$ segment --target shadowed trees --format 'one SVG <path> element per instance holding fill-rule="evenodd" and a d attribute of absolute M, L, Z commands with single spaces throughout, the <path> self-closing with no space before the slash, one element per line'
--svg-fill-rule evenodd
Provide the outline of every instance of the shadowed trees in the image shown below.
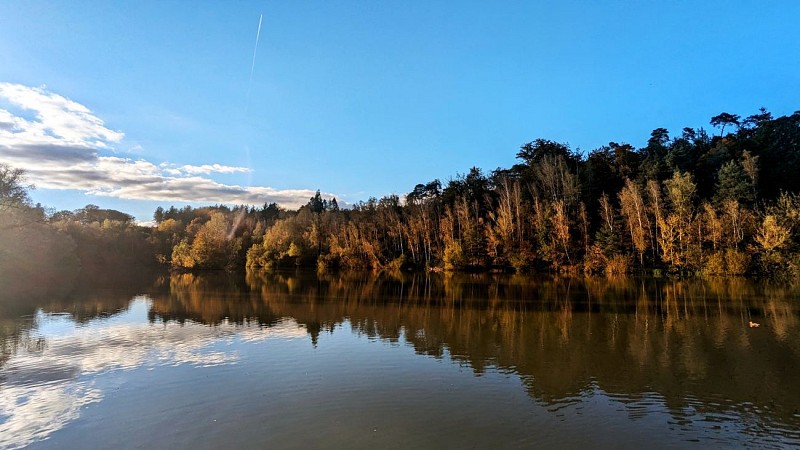
<path fill-rule="evenodd" d="M 720 127 L 720 136 L 725 136 L 724 131 L 727 126 L 738 126 L 740 123 L 740 116 L 724 112 L 720 114 L 711 118 L 710 124 L 715 127 Z"/>
<path fill-rule="evenodd" d="M 0 287 L 0 301 L 4 298 L 12 299 L 24 295 L 32 297 L 62 294 L 69 291 L 80 267 L 80 261 L 76 254 L 76 244 L 71 237 L 47 225 L 44 209 L 39 205 L 31 205 L 28 191 L 31 187 L 26 185 L 23 171 L 0 163 Z"/>

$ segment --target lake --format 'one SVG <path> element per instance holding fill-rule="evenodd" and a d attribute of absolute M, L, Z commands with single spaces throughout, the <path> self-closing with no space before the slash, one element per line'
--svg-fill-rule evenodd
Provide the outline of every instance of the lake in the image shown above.
<path fill-rule="evenodd" d="M 417 448 L 571 448 L 782 447 L 800 445 L 800 291 L 795 288 L 735 280 L 593 279 L 481 274 L 402 274 L 279 272 L 232 275 L 151 274 L 92 276 L 67 295 L 4 298 L 0 304 L 0 448 L 66 448 Z"/>

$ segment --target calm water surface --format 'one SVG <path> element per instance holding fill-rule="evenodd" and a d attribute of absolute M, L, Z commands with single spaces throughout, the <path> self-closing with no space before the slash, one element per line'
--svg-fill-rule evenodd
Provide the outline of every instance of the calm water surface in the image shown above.
<path fill-rule="evenodd" d="M 282 448 L 410 448 L 565 447 L 570 448 L 783 447 L 800 445 L 800 296 L 797 289 L 761 285 L 737 280 L 705 281 L 562 279 L 488 275 L 404 275 L 277 273 L 234 276 L 166 275 L 86 282 L 70 297 L 38 299 L 14 298 L 0 300 L 0 447 L 65 448 L 121 447 Z"/>

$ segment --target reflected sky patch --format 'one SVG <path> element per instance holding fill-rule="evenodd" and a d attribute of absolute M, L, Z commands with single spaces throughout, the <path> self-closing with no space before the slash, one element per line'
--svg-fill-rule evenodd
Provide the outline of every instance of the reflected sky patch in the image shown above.
<path fill-rule="evenodd" d="M 43 439 L 79 417 L 83 407 L 102 401 L 104 392 L 96 386 L 95 377 L 106 372 L 128 370 L 144 367 L 191 365 L 200 368 L 237 364 L 239 360 L 238 352 L 224 348 L 224 343 L 231 344 L 240 341 L 253 343 L 273 339 L 296 339 L 307 335 L 305 328 L 290 320 L 285 320 L 270 328 L 224 322 L 213 327 L 189 322 L 179 325 L 173 323 L 153 324 L 146 321 L 150 300 L 146 297 L 135 297 L 128 310 L 112 317 L 96 319 L 77 325 L 69 314 L 50 314 L 39 311 L 34 319 L 35 327 L 27 332 L 22 341 L 45 342 L 41 345 L 20 348 L 4 365 L 0 382 L 0 448 L 18 448 Z"/>

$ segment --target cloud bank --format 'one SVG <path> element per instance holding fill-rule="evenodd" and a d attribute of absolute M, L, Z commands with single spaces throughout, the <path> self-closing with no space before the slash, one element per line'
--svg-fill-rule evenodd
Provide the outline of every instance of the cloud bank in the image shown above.
<path fill-rule="evenodd" d="M 75 189 L 94 195 L 124 199 L 200 203 L 248 204 L 255 205 L 274 202 L 288 208 L 296 208 L 306 203 L 316 191 L 308 189 L 281 190 L 264 186 L 245 186 L 221 183 L 211 178 L 211 174 L 224 174 L 251 173 L 252 169 L 215 163 L 199 165 L 167 163 L 156 164 L 150 161 L 114 156 L 112 147 L 124 139 L 125 133 L 111 129 L 85 106 L 41 87 L 33 87 L 17 84 L 0 82 L 0 162 L 26 170 L 28 180 L 39 188 L 64 190 Z"/>

